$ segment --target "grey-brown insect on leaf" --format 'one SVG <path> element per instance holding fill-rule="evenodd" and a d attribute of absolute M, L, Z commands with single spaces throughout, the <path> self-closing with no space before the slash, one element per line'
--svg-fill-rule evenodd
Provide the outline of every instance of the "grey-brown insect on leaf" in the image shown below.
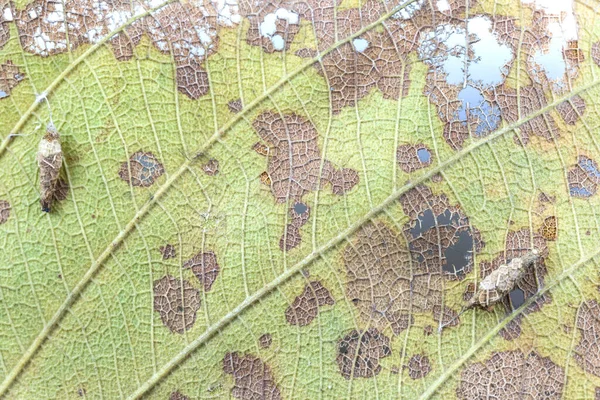
<path fill-rule="evenodd" d="M 499 302 L 513 290 L 519 281 L 523 278 L 527 271 L 539 258 L 539 251 L 533 250 L 522 257 L 512 259 L 507 265 L 502 265 L 484 278 L 479 284 L 477 289 L 474 295 L 468 302 L 464 309 L 476 307 L 487 308 Z"/>
<path fill-rule="evenodd" d="M 56 191 L 59 174 L 62 165 L 63 157 L 59 134 L 53 124 L 49 122 L 46 132 L 39 145 L 37 156 L 37 160 L 40 174 L 40 200 L 42 212 L 50 212 L 55 191 Z"/>
<path fill-rule="evenodd" d="M 525 276 L 529 268 L 535 265 L 539 258 L 539 251 L 534 249 L 522 257 L 514 258 L 508 263 L 499 267 L 483 279 L 479 284 L 474 294 L 463 308 L 451 321 L 441 324 L 438 329 L 439 333 L 447 326 L 463 314 L 466 310 L 477 307 L 487 309 L 499 302 L 507 296 Z"/>

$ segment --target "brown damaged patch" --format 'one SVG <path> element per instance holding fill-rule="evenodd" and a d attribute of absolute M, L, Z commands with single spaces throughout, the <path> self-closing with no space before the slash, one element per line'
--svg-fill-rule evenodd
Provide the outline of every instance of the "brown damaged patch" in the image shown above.
<path fill-rule="evenodd" d="M 119 171 L 119 177 L 133 186 L 148 187 L 155 183 L 155 180 L 164 174 L 164 167 L 151 152 L 146 152 L 138 151 L 131 156 L 128 162 L 123 163 Z"/>
<path fill-rule="evenodd" d="M 219 164 L 218 160 L 214 159 L 210 159 L 206 164 L 204 164 L 202 168 L 205 174 L 209 176 L 214 176 L 218 174 L 219 172 Z"/>
<path fill-rule="evenodd" d="M 157 50 L 172 56 L 177 66 L 176 75 L 178 90 L 194 100 L 208 92 L 208 77 L 201 65 L 205 58 L 216 50 L 218 44 L 217 29 L 217 14 L 215 8 L 202 3 L 186 3 L 176 2 L 167 5 L 154 12 L 149 16 L 139 19 L 114 37 L 111 42 L 115 56 L 118 60 L 128 60 L 133 56 L 135 47 L 144 35 L 148 36 Z M 25 9 L 16 11 L 15 18 L 21 44 L 24 50 L 30 53 L 46 56 L 62 53 L 75 49 L 82 45 L 96 43 L 112 31 L 134 16 L 132 5 L 126 2 L 99 2 L 91 0 L 69 0 L 62 2 L 35 0 L 27 5 Z M 139 14 L 142 9 L 151 9 L 148 5 L 142 3 L 135 5 L 135 13 Z"/>
<path fill-rule="evenodd" d="M 265 333 L 259 337 L 259 343 L 260 347 L 264 349 L 270 347 L 272 343 L 272 335 L 268 333 Z"/>
<path fill-rule="evenodd" d="M 384 98 L 395 100 L 402 96 L 407 96 L 410 85 L 409 75 L 410 67 L 406 55 L 399 52 L 394 41 L 386 31 L 382 32 L 369 31 L 363 34 L 359 39 L 369 41 L 368 47 L 362 52 L 357 51 L 352 43 L 346 43 L 324 56 L 318 69 L 319 73 L 325 77 L 330 86 L 331 105 L 334 113 L 338 113 L 345 107 L 356 106 L 357 101 L 365 97 L 375 88 L 380 90 Z"/>
<path fill-rule="evenodd" d="M 19 69 L 11 60 L 8 60 L 4 63 L 0 64 L 0 99 L 10 96 L 12 89 L 16 87 L 26 76 L 22 73 L 21 73 Z M 0 24 L 0 40 L 1 41 L 1 28 L 2 24 Z M 2 46 L 0 42 L 0 49 Z"/>
<path fill-rule="evenodd" d="M 423 378 L 428 375 L 431 370 L 431 366 L 429 358 L 424 354 L 418 354 L 411 357 L 408 363 L 407 367 L 409 376 L 414 380 Z"/>
<path fill-rule="evenodd" d="M 591 56 L 593 61 L 599 66 L 600 66 L 600 41 L 593 43 L 591 50 Z"/>
<path fill-rule="evenodd" d="M 178 391 L 175 391 L 170 394 L 169 400 L 189 400 L 189 397 L 185 395 Z"/>
<path fill-rule="evenodd" d="M 186 61 L 180 60 L 176 69 L 176 79 L 178 91 L 192 99 L 198 99 L 202 96 L 208 93 L 209 87 L 209 79 L 207 74 L 199 63 L 195 59 L 185 60 Z"/>
<path fill-rule="evenodd" d="M 574 357 L 576 362 L 584 371 L 600 377 L 600 348 L 598 345 L 598 337 L 600 337 L 600 306 L 596 300 L 589 300 L 582 303 L 577 314 L 576 326 L 579 330 L 581 335 L 579 342 L 576 347 Z"/>
<path fill-rule="evenodd" d="M 311 323 L 317 315 L 320 307 L 327 305 L 333 305 L 335 302 L 328 289 L 324 287 L 320 281 L 313 281 L 306 285 L 303 292 L 300 296 L 296 297 L 292 305 L 288 307 L 285 313 L 287 322 L 292 325 L 305 326 Z"/>
<path fill-rule="evenodd" d="M 494 94 L 496 100 L 502 111 L 502 117 L 509 123 L 516 123 L 521 119 L 534 112 L 543 108 L 547 105 L 547 100 L 542 87 L 539 84 L 520 87 L 520 96 L 517 96 L 517 90 L 506 87 L 502 87 L 496 90 Z M 549 112 L 547 112 L 528 121 L 520 126 L 520 140 L 515 137 L 515 141 L 520 144 L 527 145 L 532 134 L 540 137 L 549 141 L 559 137 L 559 131 L 556 122 Z M 519 101 L 521 109 L 519 113 Z"/>
<path fill-rule="evenodd" d="M 176 250 L 174 246 L 170 244 L 166 244 L 168 245 L 162 246 L 159 249 L 160 253 L 161 252 L 163 260 L 165 260 L 176 257 Z"/>
<path fill-rule="evenodd" d="M 379 374 L 382 368 L 379 364 L 380 360 L 391 355 L 390 339 L 381 333 L 375 328 L 370 328 L 365 331 L 360 331 L 354 330 L 344 337 L 340 339 L 337 346 L 338 352 L 336 359 L 340 372 L 344 378 L 348 380 L 354 378 L 370 378 Z"/>
<path fill-rule="evenodd" d="M 252 355 L 241 355 L 237 352 L 226 354 L 223 360 L 223 371 L 227 374 L 232 375 L 234 379 L 234 385 L 231 391 L 231 395 L 235 398 L 243 400 L 281 400 L 281 394 L 269 366 L 262 360 Z"/>
<path fill-rule="evenodd" d="M 540 228 L 539 232 L 545 240 L 550 241 L 555 241 L 557 238 L 557 216 L 551 216 L 544 219 L 543 225 Z"/>
<path fill-rule="evenodd" d="M 418 144 L 412 145 L 406 144 L 398 146 L 396 154 L 396 158 L 399 165 L 404 172 L 409 173 L 414 171 L 431 165 L 433 158 L 429 148 L 422 144 Z"/>
<path fill-rule="evenodd" d="M 419 186 L 401 197 L 400 201 L 410 220 L 404 225 L 402 233 L 398 234 L 381 222 L 366 224 L 355 235 L 351 243 L 344 249 L 343 258 L 347 274 L 346 295 L 358 310 L 363 321 L 382 330 L 390 326 L 394 334 L 398 334 L 412 324 L 412 313 L 431 312 L 436 321 L 454 325 L 460 322 L 455 311 L 443 306 L 443 291 L 447 280 L 461 279 L 473 268 L 472 251 L 478 252 L 483 246 L 479 231 L 469 225 L 468 219 L 457 206 L 451 206 L 445 195 L 434 196 L 429 187 Z M 457 271 L 458 262 L 462 263 Z M 466 240 L 467 235 L 472 241 Z"/>
<path fill-rule="evenodd" d="M 557 110 L 562 119 L 569 125 L 575 125 L 579 121 L 581 116 L 585 113 L 586 108 L 586 104 L 584 100 L 579 95 L 575 95 L 569 100 L 561 103 L 557 106 Z"/>
<path fill-rule="evenodd" d="M 519 44 L 522 49 L 525 53 L 527 58 L 527 72 L 530 78 L 537 84 L 541 84 L 545 89 L 549 89 L 558 94 L 567 93 L 571 88 L 570 82 L 574 82 L 579 74 L 580 64 L 584 61 L 584 57 L 583 53 L 579 47 L 577 40 L 572 40 L 562 44 L 561 60 L 565 62 L 565 71 L 563 75 L 556 80 L 550 80 L 547 75 L 544 66 L 538 64 L 536 56 L 540 54 L 549 54 L 553 36 L 550 24 L 555 23 L 562 24 L 564 19 L 569 18 L 569 13 L 564 11 L 559 14 L 551 14 L 540 8 L 534 3 L 525 4 L 533 9 L 533 15 L 530 26 L 524 27 L 523 32 L 519 29 L 512 33 L 513 43 Z M 555 64 L 559 60 L 552 60 Z M 576 18 L 575 14 L 572 18 Z"/>
<path fill-rule="evenodd" d="M 8 0 L 0 0 L 0 48 L 1 50 L 10 38 L 10 29 L 9 24 L 14 14 L 14 10 L 10 1 Z M 5 18 L 5 12 L 9 19 Z"/>
<path fill-rule="evenodd" d="M 0 225 L 1 225 L 7 222 L 10 216 L 11 208 L 11 206 L 9 202 L 5 200 L 0 200 Z"/>
<path fill-rule="evenodd" d="M 555 196 L 551 196 L 541 191 L 538 197 L 538 200 L 543 203 L 553 203 L 556 201 L 556 197 Z"/>
<path fill-rule="evenodd" d="M 205 292 L 211 291 L 212 286 L 217 278 L 221 268 L 217 262 L 217 258 L 214 252 L 210 251 L 208 252 L 201 252 L 197 254 L 192 258 L 184 263 L 182 267 L 184 269 L 191 269 L 194 274 L 202 284 Z"/>
<path fill-rule="evenodd" d="M 302 240 L 301 236 L 300 229 L 308 221 L 310 214 L 310 207 L 309 207 L 303 203 L 297 202 L 290 209 L 289 214 L 291 218 L 291 223 L 288 223 L 279 241 L 279 246 L 282 251 L 288 251 L 299 246 Z"/>
<path fill-rule="evenodd" d="M 195 288 L 186 280 L 183 281 L 168 275 L 158 280 L 154 281 L 154 310 L 159 313 L 163 324 L 169 328 L 172 332 L 182 334 L 193 327 L 196 319 L 196 313 L 200 306 L 200 294 L 199 290 Z"/>
<path fill-rule="evenodd" d="M 253 150 L 258 154 L 262 156 L 268 156 L 269 154 L 269 147 L 264 144 L 260 142 L 256 142 L 252 147 Z"/>
<path fill-rule="evenodd" d="M 412 275 L 410 269 L 410 255 L 402 240 L 389 228 L 383 222 L 365 224 L 356 234 L 352 242 L 344 249 L 343 258 L 347 274 L 346 295 L 358 310 L 362 320 L 382 330 L 390 326 L 396 335 L 408 327 L 412 321 L 411 311 L 431 310 L 434 304 L 440 303 L 442 285 L 440 275 L 430 280 L 430 276 L 419 271 Z"/>
<path fill-rule="evenodd" d="M 429 187 L 420 185 L 401 196 L 400 201 L 404 212 L 411 218 L 403 227 L 404 235 L 407 239 L 413 262 L 421 270 L 436 274 L 443 273 L 446 278 L 453 279 L 462 279 L 473 269 L 473 252 L 479 252 L 484 246 L 479 230 L 470 224 L 469 219 L 458 205 L 451 205 L 449 200 L 445 194 L 434 195 Z"/>
<path fill-rule="evenodd" d="M 283 9 L 294 14 L 299 17 L 296 10 L 299 7 L 295 4 L 290 4 L 285 1 L 277 1 L 273 2 L 243 2 L 240 6 L 243 14 L 245 14 L 250 22 L 250 26 L 247 32 L 246 40 L 249 45 L 262 47 L 265 52 L 270 53 L 277 51 L 288 51 L 295 36 L 300 30 L 300 21 L 295 22 L 292 18 L 287 18 L 282 15 L 278 15 L 278 10 Z M 261 24 L 272 19 L 275 21 L 275 31 L 261 34 Z M 273 43 L 271 37 L 279 37 L 283 42 L 283 48 L 276 48 Z M 270 25 L 268 22 L 264 25 Z"/>
<path fill-rule="evenodd" d="M 572 197 L 586 198 L 595 195 L 597 191 L 598 184 L 600 184 L 600 173 L 596 161 L 584 155 L 579 155 L 577 164 L 569 170 L 567 175 L 569 187 L 569 192 Z"/>
<path fill-rule="evenodd" d="M 336 170 L 330 162 L 322 160 L 317 138 L 318 134 L 316 129 L 312 123 L 299 115 L 293 114 L 280 115 L 273 112 L 264 112 L 257 117 L 252 125 L 262 139 L 271 144 L 267 171 L 272 181 L 271 190 L 277 202 L 284 203 L 289 199 L 300 201 L 305 194 L 317 189 L 321 180 L 332 184 L 335 194 L 342 194 L 358 183 L 358 175 L 347 169 Z"/>
<path fill-rule="evenodd" d="M 261 183 L 266 186 L 271 187 L 272 183 L 271 177 L 267 171 L 263 171 L 260 175 L 259 178 Z"/>
<path fill-rule="evenodd" d="M 239 113 L 243 109 L 243 105 L 241 99 L 235 99 L 237 100 L 232 100 L 228 102 L 228 107 L 231 112 L 235 114 Z"/>
<path fill-rule="evenodd" d="M 536 399 L 557 400 L 561 399 L 564 387 L 564 369 L 547 357 L 542 357 L 535 352 L 526 355 L 519 351 L 492 352 L 491 358 L 484 362 L 471 364 L 462 371 L 459 385 L 456 391 L 458 399 L 471 400 L 487 398 L 502 399 Z"/>
<path fill-rule="evenodd" d="M 540 257 L 534 268 L 530 268 L 522 279 L 515 287 L 510 296 L 501 301 L 507 313 L 511 312 L 521 304 L 514 304 L 514 298 L 516 292 L 522 303 L 532 296 L 538 293 L 539 288 L 543 287 L 544 282 L 547 271 L 544 260 L 548 257 L 549 251 L 545 238 L 540 234 L 536 232 L 532 233 L 527 227 L 516 231 L 510 231 L 507 236 L 505 246 L 505 251 L 489 262 L 482 262 L 480 265 L 480 277 L 482 279 L 500 266 L 509 262 L 514 258 L 522 257 L 529 253 L 532 249 L 537 249 L 539 253 Z M 507 340 L 513 340 L 520 336 L 521 332 L 520 325 L 524 314 L 539 311 L 543 305 L 552 302 L 551 294 L 547 293 L 541 296 L 533 303 L 523 311 L 523 313 L 517 316 L 504 328 L 500 332 L 501 336 Z"/>

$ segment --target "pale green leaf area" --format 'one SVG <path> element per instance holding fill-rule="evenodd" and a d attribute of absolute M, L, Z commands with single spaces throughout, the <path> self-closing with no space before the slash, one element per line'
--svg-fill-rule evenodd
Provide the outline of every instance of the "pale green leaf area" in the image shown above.
<path fill-rule="evenodd" d="M 358 90 L 366 76 L 385 70 L 385 64 L 356 73 L 326 63 L 358 38 L 384 35 L 400 22 L 395 14 L 421 3 L 422 8 L 404 22 L 436 9 L 438 1 L 386 1 L 375 15 L 365 16 L 377 1 L 326 2 L 336 14 L 353 13 L 350 29 L 342 19 L 312 20 L 302 15 L 297 23 L 280 24 L 289 42 L 282 51 L 252 41 L 263 18 L 281 7 L 296 10 L 297 2 L 276 2 L 249 19 L 248 5 L 240 1 L 240 22 L 229 24 L 213 22 L 215 46 L 198 56 L 208 89 L 195 99 L 178 89 L 176 36 L 168 32 L 162 52 L 146 31 L 128 59 L 117 60 L 110 38 L 158 15 L 165 6 L 153 2 L 145 13 L 131 14 L 97 40 L 40 56 L 33 51 L 17 20 L 25 16 L 31 2 L 0 2 L 0 11 L 9 6 L 14 20 L 0 20 L 0 64 L 16 66 L 22 77 L 0 101 L 0 399 L 190 398 L 311 399 L 475 398 L 477 387 L 495 398 L 594 399 L 600 384 L 600 352 L 592 339 L 600 328 L 600 315 L 584 307 L 600 300 L 598 266 L 600 222 L 599 178 L 581 166 L 584 182 L 570 181 L 579 156 L 600 162 L 600 41 L 599 2 L 592 0 L 577 0 L 571 9 L 577 24 L 576 53 L 575 71 L 559 88 L 533 72 L 525 32 L 543 20 L 533 1 L 505 0 L 449 1 L 455 25 L 477 15 L 514 22 L 514 59 L 505 72 L 503 89 L 518 92 L 535 85 L 546 100 L 531 107 L 522 96 L 494 128 L 484 135 L 468 134 L 463 144 L 453 147 L 444 136 L 446 121 L 427 89 L 432 68 L 415 48 L 401 56 L 401 70 L 387 71 L 402 95 L 390 95 L 381 84 Z M 430 305 L 420 309 L 416 301 L 402 311 L 411 321 L 399 331 L 379 316 L 375 302 L 369 319 L 359 304 L 383 295 L 398 296 L 391 277 L 407 274 L 423 262 L 432 273 L 425 287 L 410 281 L 410 298 L 423 297 L 458 314 L 470 283 L 478 284 L 486 264 L 512 250 L 532 249 L 541 240 L 547 248 L 543 272 L 521 307 L 468 310 L 439 333 L 442 320 Z M 355 171 L 358 181 L 339 194 L 324 180 L 307 189 L 300 199 L 289 196 L 279 203 L 264 176 L 267 170 L 274 189 L 279 170 L 303 154 L 285 155 L 281 166 L 271 170 L 268 163 L 284 150 L 261 138 L 254 123 L 269 110 L 277 116 L 298 115 L 315 128 L 321 170 L 327 164 Z M 419 224 L 406 205 L 416 208 L 439 195 L 446 199 L 442 207 L 460 209 L 462 229 L 479 232 L 481 245 L 469 244 L 470 267 L 461 276 L 440 274 L 447 242 L 440 234 L 425 237 L 427 250 L 414 249 L 407 228 Z M 70 186 L 64 199 L 55 202 L 50 213 L 41 212 L 37 148 L 51 119 L 60 133 L 63 155 L 61 176 Z M 155 305 L 157 282 L 166 276 L 188 282 L 199 301 L 193 322 L 179 332 L 169 329 Z M 136 151 L 151 152 L 165 170 L 147 187 L 132 185 L 119 176 L 123 165 Z M 314 297 L 301 304 L 296 313 L 315 312 L 307 324 L 290 324 L 289 312 L 310 283 L 319 281 L 333 301 L 316 306 Z M 183 264 L 199 253 L 215 254 L 219 269 L 210 288 Z M 399 145 L 426 146 L 432 162 L 407 173 L 396 158 Z M 298 228 L 302 242 L 287 249 L 279 241 L 294 221 L 294 205 L 300 201 L 309 207 L 309 218 Z M 356 271 L 351 271 L 347 257 L 354 247 L 362 258 L 364 296 L 357 300 L 349 295 Z M 375 331 L 389 340 L 376 357 L 366 347 L 342 342 L 355 330 L 360 340 Z M 397 247 L 389 240 L 358 247 L 361 236 L 373 226 L 386 226 L 398 240 Z M 536 128 L 524 144 L 523 133 L 530 121 L 554 119 L 556 135 L 546 138 Z M 576 121 L 570 123 L 557 112 L 562 102 L 585 101 L 584 109 L 573 108 Z M 509 363 L 488 364 L 507 354 L 521 354 L 527 363 L 514 367 Z M 381 275 L 379 263 L 399 253 L 409 254 Z M 557 222 L 555 239 L 538 234 L 551 216 Z M 349 104 L 334 105 L 338 88 L 346 87 Z M 189 300 L 171 303 L 170 315 L 181 315 Z M 245 362 L 232 372 L 227 365 L 232 353 Z M 409 197 L 424 186 L 433 192 L 429 199 Z M 340 359 L 356 365 L 350 376 L 344 376 Z M 205 173 L 208 160 L 218 160 L 218 174 Z M 304 166 L 283 181 L 306 179 Z M 270 147 L 266 158 L 252 148 L 258 142 Z M 574 184 L 584 185 L 587 196 L 572 195 Z M 321 22 L 331 23 L 329 40 L 323 39 Z M 175 256 L 166 259 L 160 249 L 172 244 Z M 8 84 L 9 76 L 0 69 L 0 91 Z M 553 36 L 542 23 L 542 42 Z M 82 33 L 69 26 L 71 42 Z M 415 362 L 425 359 L 426 366 L 415 372 Z M 240 99 L 241 105 L 235 111 L 230 102 Z M 389 285 L 389 293 L 381 293 L 382 282 Z M 547 367 L 536 369 L 536 357 Z M 287 138 L 296 134 L 288 123 Z M 518 335 L 505 334 L 517 325 Z"/>

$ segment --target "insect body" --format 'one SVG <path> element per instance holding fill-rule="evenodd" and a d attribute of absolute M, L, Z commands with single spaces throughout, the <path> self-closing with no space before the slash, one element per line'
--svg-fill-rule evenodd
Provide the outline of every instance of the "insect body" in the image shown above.
<path fill-rule="evenodd" d="M 479 284 L 478 289 L 464 308 L 467 309 L 477 307 L 487 308 L 499 302 L 514 289 L 517 284 L 524 276 L 528 270 L 528 268 L 538 260 L 539 255 L 537 250 L 533 250 L 521 258 L 514 258 L 507 264 L 499 267 L 483 279 Z"/>
<path fill-rule="evenodd" d="M 438 331 L 441 332 L 444 327 L 449 325 L 467 310 L 476 307 L 484 308 L 488 309 L 495 304 L 499 302 L 511 292 L 526 274 L 529 268 L 534 265 L 539 258 L 539 252 L 535 249 L 522 257 L 514 258 L 507 264 L 499 267 L 483 279 L 472 297 L 457 315 L 450 321 L 444 324 L 440 324 Z"/>
<path fill-rule="evenodd" d="M 40 174 L 40 200 L 42 211 L 46 212 L 50 212 L 53 198 L 56 190 L 59 174 L 62 164 L 62 150 L 58 132 L 51 122 L 47 128 L 46 134 L 42 139 L 39 145 L 37 156 L 37 160 Z"/>

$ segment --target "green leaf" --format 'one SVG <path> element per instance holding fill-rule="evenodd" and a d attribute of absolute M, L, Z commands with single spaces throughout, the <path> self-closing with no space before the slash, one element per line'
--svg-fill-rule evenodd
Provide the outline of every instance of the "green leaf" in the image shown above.
<path fill-rule="evenodd" d="M 600 60 L 600 26 L 596 1 L 489 0 L 323 0 L 258 2 L 239 0 L 108 2 L 83 0 L 0 2 L 0 398 L 237 398 L 241 399 L 334 398 L 592 398 L 600 393 L 600 351 L 595 341 L 600 328 L 598 265 L 600 150 L 597 139 Z M 507 297 L 490 309 L 464 309 L 480 282 L 495 269 L 536 249 L 541 257 Z M 60 134 L 62 157 L 43 158 L 38 146 L 51 122 Z M 43 212 L 39 200 L 51 188 L 51 211 Z"/>

